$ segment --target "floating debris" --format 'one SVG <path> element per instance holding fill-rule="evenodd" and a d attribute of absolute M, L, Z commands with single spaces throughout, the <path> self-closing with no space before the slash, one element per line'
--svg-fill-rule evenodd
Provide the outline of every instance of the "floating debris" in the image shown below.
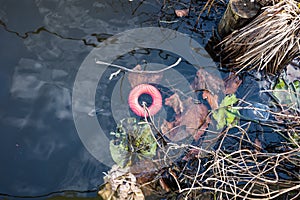
<path fill-rule="evenodd" d="M 99 196 L 106 200 L 129 200 L 127 199 L 136 200 L 144 200 L 145 198 L 142 191 L 137 184 L 137 180 L 135 176 L 131 173 L 129 172 L 129 168 L 121 168 L 117 165 L 113 165 L 111 170 L 108 172 L 104 178 L 105 184 L 100 189 L 98 193 Z"/>
<path fill-rule="evenodd" d="M 185 99 L 187 100 L 182 101 L 177 93 L 176 93 L 171 96 L 165 100 L 165 104 L 173 108 L 176 115 L 174 120 L 170 122 L 164 120 L 161 126 L 162 135 L 163 135 L 172 141 L 179 141 L 189 137 L 189 136 L 193 136 L 194 139 L 197 140 L 203 135 L 208 126 L 210 122 L 210 118 L 208 116 L 208 111 L 207 107 L 203 104 L 195 104 L 191 98 Z"/>
<path fill-rule="evenodd" d="M 189 11 L 189 9 L 184 9 L 180 10 L 175 10 L 175 13 L 177 17 L 184 17 L 188 15 Z"/>

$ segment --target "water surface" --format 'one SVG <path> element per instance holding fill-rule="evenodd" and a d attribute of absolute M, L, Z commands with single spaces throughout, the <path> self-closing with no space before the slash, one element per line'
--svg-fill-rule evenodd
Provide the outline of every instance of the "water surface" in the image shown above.
<path fill-rule="evenodd" d="M 193 8 L 189 17 L 185 18 L 177 18 L 174 14 L 174 9 L 181 9 L 183 5 L 187 5 L 191 1 L 172 2 L 167 5 L 163 5 L 163 1 L 155 0 L 135 0 L 131 2 L 124 0 L 120 1 L 104 0 L 100 1 L 94 0 L 28 0 L 24 1 L 14 0 L 0 0 L 0 18 L 1 22 L 0 31 L 0 79 L 1 83 L 0 94 L 0 157 L 1 161 L 0 174 L 0 194 L 9 199 L 25 196 L 38 196 L 58 191 L 71 190 L 81 191 L 98 189 L 96 188 L 103 183 L 103 172 L 110 169 L 98 161 L 85 149 L 79 138 L 74 125 L 71 108 L 71 93 L 76 74 L 81 63 L 91 50 L 108 37 L 133 28 L 152 26 L 163 26 L 189 34 L 201 44 L 205 44 L 210 37 L 219 17 L 216 12 L 209 17 L 203 18 L 204 22 L 195 26 L 195 22 L 202 5 L 199 1 L 193 2 Z M 90 195 L 85 193 L 80 196 Z"/>

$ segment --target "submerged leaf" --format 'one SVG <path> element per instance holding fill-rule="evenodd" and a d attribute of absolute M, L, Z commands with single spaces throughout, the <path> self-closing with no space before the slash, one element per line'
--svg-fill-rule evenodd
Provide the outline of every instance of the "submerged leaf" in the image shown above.
<path fill-rule="evenodd" d="M 182 101 L 180 99 L 179 95 L 176 93 L 174 94 L 168 98 L 165 99 L 165 105 L 169 106 L 173 108 L 175 113 L 178 114 L 182 113 L 184 108 L 183 105 Z"/>
<path fill-rule="evenodd" d="M 201 68 L 197 71 L 196 76 L 191 86 L 192 86 L 193 89 L 197 91 L 209 91 L 211 94 L 216 95 L 224 94 L 224 82 L 219 76 L 212 73 L 210 73 L 204 69 Z"/>
<path fill-rule="evenodd" d="M 163 76 L 163 74 L 161 73 L 150 74 L 144 73 L 137 73 L 129 72 L 128 76 L 128 80 L 132 88 L 133 88 L 138 85 L 145 83 L 159 83 L 161 80 Z M 133 69 L 133 70 L 142 71 L 142 66 L 138 64 Z"/>
<path fill-rule="evenodd" d="M 127 152 L 129 151 L 128 146 L 124 145 L 122 141 L 120 144 L 115 144 L 115 142 L 114 141 L 110 141 L 110 151 L 112 158 L 117 165 L 121 167 L 125 167 L 131 165 L 130 157 L 131 155 Z"/>
<path fill-rule="evenodd" d="M 208 111 L 207 107 L 203 104 L 195 104 L 191 98 L 186 99 L 185 101 L 181 101 L 178 95 L 176 93 L 169 97 L 166 101 L 174 110 L 176 114 L 174 121 L 169 122 L 165 120 L 161 126 L 162 133 L 172 141 L 179 141 L 191 136 L 196 140 L 197 140 L 202 136 L 209 124 L 210 120 L 208 116 Z"/>
<path fill-rule="evenodd" d="M 197 72 L 196 76 L 191 86 L 196 91 L 203 91 L 202 95 L 203 99 L 206 99 L 213 111 L 219 107 L 220 100 L 224 98 L 225 95 L 229 94 L 233 94 L 235 93 L 242 82 L 243 81 L 239 79 L 239 77 L 233 74 L 229 75 L 225 80 L 222 80 L 218 75 L 201 68 Z"/>
<path fill-rule="evenodd" d="M 241 85 L 242 81 L 243 80 L 240 80 L 238 76 L 234 74 L 230 75 L 224 80 L 225 88 L 225 92 L 223 93 L 228 94 L 234 94 L 237 90 L 240 85 Z"/>
<path fill-rule="evenodd" d="M 218 108 L 219 107 L 218 102 L 218 95 L 214 95 L 210 92 L 205 90 L 202 95 L 203 99 L 206 99 L 210 106 L 212 110 L 214 110 Z"/>

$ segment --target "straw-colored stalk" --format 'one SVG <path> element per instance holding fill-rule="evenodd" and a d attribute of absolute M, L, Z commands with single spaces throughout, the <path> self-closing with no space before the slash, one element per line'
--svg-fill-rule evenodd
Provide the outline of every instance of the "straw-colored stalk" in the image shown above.
<path fill-rule="evenodd" d="M 181 178 L 171 174 L 176 182 L 178 188 L 178 192 L 184 195 L 186 199 L 210 199 L 202 194 L 207 191 L 216 199 L 258 199 L 263 200 L 272 199 L 276 199 L 285 194 L 290 194 L 290 199 L 297 199 L 300 195 L 300 175 L 298 170 L 296 169 L 300 162 L 299 152 L 300 148 L 298 147 L 282 153 L 268 153 L 259 151 L 261 145 L 253 142 L 247 130 L 251 123 L 242 127 L 235 126 L 243 136 L 237 134 L 232 135 L 228 133 L 229 128 L 223 132 L 223 138 L 228 137 L 236 138 L 240 146 L 238 150 L 231 152 L 227 152 L 219 148 L 215 151 L 210 151 L 191 145 L 170 146 L 170 148 L 185 148 L 200 152 L 193 158 L 189 158 L 195 160 L 194 169 L 190 170 L 180 169 Z M 242 148 L 242 143 L 248 143 L 257 147 L 258 151 Z M 211 160 L 206 163 L 202 163 L 200 159 L 201 155 L 209 156 Z M 291 176 L 287 179 L 283 179 L 279 173 L 285 173 Z M 295 171 L 286 169 L 286 165 L 295 166 Z M 182 186 L 182 183 L 189 183 L 188 187 Z M 224 141 L 221 137 L 221 142 L 220 147 Z"/>
<path fill-rule="evenodd" d="M 229 127 L 220 133 L 210 131 L 206 134 L 219 134 L 218 139 L 219 143 L 215 150 L 208 149 L 188 144 L 181 144 L 169 143 L 164 150 L 164 158 L 172 158 L 171 151 L 183 149 L 179 152 L 189 152 L 185 158 L 189 160 L 183 168 L 177 167 L 168 169 L 170 175 L 174 180 L 177 187 L 177 192 L 186 199 L 253 199 L 265 200 L 270 199 L 277 199 L 285 195 L 290 199 L 298 199 L 300 196 L 300 145 L 299 141 L 300 133 L 300 113 L 296 110 L 287 111 L 286 109 L 277 111 L 263 110 L 260 111 L 268 112 L 278 120 L 275 121 L 271 120 L 260 124 L 271 127 L 274 132 L 286 138 L 286 142 L 278 143 L 278 147 L 286 145 L 286 150 L 281 152 L 270 152 L 262 151 L 263 147 L 259 137 L 253 138 L 254 133 L 249 130 L 252 124 L 258 122 L 250 121 L 239 126 L 237 125 L 233 127 L 236 131 L 235 133 L 228 131 L 232 128 Z M 236 142 L 232 143 L 236 150 L 224 149 L 224 145 L 229 138 Z M 245 109 L 242 107 L 235 107 L 235 109 Z M 165 161 L 163 163 L 170 163 L 172 160 Z M 162 177 L 158 173 L 158 179 Z M 200 158 L 208 158 L 203 160 Z M 253 107 L 254 110 L 258 108 Z"/>
<path fill-rule="evenodd" d="M 229 67 L 236 68 L 239 72 L 242 70 L 248 70 L 252 69 L 263 70 L 271 74 L 274 74 L 281 70 L 294 56 L 300 52 L 300 10 L 299 3 L 293 0 L 282 0 L 282 1 L 274 5 L 262 8 L 263 12 L 247 25 L 241 29 L 235 31 L 224 39 L 220 44 L 222 48 L 222 54 L 225 55 L 224 61 L 225 60 L 229 59 L 230 62 Z"/>

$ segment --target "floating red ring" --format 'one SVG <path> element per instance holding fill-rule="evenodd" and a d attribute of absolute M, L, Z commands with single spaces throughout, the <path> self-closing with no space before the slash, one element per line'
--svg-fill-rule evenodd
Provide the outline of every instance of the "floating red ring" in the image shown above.
<path fill-rule="evenodd" d="M 162 98 L 161 94 L 158 89 L 151 85 L 147 84 L 140 84 L 132 89 L 130 93 L 128 98 L 128 102 L 129 106 L 134 113 L 139 116 L 144 117 L 144 116 L 148 117 L 149 115 L 152 116 L 154 115 L 161 109 L 162 105 Z M 145 111 L 143 107 L 139 104 L 138 100 L 139 98 L 142 94 L 147 94 L 151 96 L 152 100 L 152 104 L 148 107 L 149 113 Z"/>

